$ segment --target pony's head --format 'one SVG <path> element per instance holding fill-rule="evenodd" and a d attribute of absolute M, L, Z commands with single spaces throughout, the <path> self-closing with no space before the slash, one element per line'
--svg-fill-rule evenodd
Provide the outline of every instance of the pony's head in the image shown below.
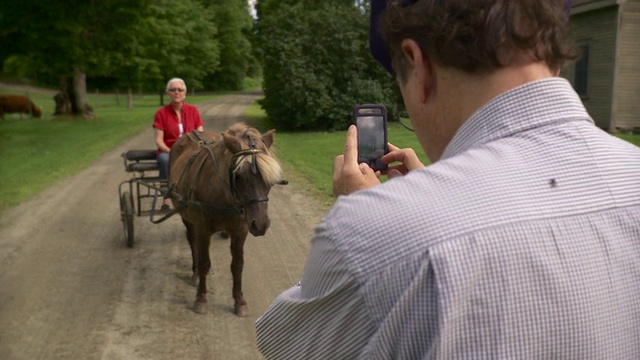
<path fill-rule="evenodd" d="M 270 225 L 270 220 L 268 214 L 268 195 L 271 187 L 282 180 L 282 169 L 271 148 L 275 138 L 275 129 L 262 134 L 257 130 L 244 124 L 234 124 L 223 135 L 224 145 L 233 158 L 229 170 L 230 187 L 235 200 L 244 213 L 250 233 L 255 236 L 260 236 L 265 234 Z"/>

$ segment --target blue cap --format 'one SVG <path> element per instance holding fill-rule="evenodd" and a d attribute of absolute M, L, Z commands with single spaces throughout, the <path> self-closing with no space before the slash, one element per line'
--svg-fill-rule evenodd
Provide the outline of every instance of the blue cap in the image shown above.
<path fill-rule="evenodd" d="M 391 60 L 388 48 L 387 47 L 379 32 L 378 27 L 379 17 L 386 8 L 387 0 L 371 0 L 371 7 L 369 39 L 370 51 L 372 55 L 391 75 L 395 75 L 394 71 L 391 65 Z M 564 0 L 567 16 L 569 17 L 571 5 L 571 0 Z M 415 3 L 419 0 L 403 0 L 401 2 L 402 6 L 407 6 Z"/>
<path fill-rule="evenodd" d="M 391 58 L 387 47 L 379 32 L 378 28 L 379 18 L 386 8 L 387 0 L 371 0 L 370 24 L 369 39 L 370 51 L 372 55 L 385 69 L 388 72 L 392 75 L 394 75 L 394 71 L 391 65 Z M 418 0 L 404 0 L 401 6 L 406 6 L 414 3 Z"/>

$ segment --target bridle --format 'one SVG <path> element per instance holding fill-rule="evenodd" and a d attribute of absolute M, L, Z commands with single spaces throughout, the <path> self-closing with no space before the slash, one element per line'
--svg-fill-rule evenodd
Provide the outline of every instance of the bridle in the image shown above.
<path fill-rule="evenodd" d="M 256 158 L 256 154 L 265 152 L 264 150 L 254 147 L 253 138 L 250 144 L 251 148 L 239 151 L 233 154 L 231 163 L 228 170 L 229 181 L 230 187 L 230 191 L 234 200 L 234 205 L 244 213 L 244 207 L 252 205 L 261 202 L 266 202 L 269 200 L 267 196 L 260 196 L 256 198 L 247 200 L 241 203 L 237 192 L 237 178 L 236 173 L 239 165 L 246 156 L 252 156 L 251 171 L 255 176 L 258 172 L 258 168 Z"/>

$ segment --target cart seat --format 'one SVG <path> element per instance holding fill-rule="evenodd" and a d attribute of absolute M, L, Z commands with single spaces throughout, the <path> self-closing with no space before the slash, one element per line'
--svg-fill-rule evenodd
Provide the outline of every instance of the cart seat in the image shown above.
<path fill-rule="evenodd" d="M 126 171 L 129 172 L 141 172 L 157 170 L 159 169 L 158 166 L 157 162 L 153 163 L 149 162 L 138 162 L 136 163 L 132 163 L 127 165 L 126 167 Z"/>
<path fill-rule="evenodd" d="M 121 154 L 124 159 L 125 167 L 126 172 L 141 172 L 157 170 L 159 169 L 156 158 L 156 150 L 130 150 L 125 153 Z"/>
<path fill-rule="evenodd" d="M 156 160 L 156 150 L 130 150 L 123 154 L 123 156 L 128 160 L 133 160 L 131 161 L 142 160 Z"/>

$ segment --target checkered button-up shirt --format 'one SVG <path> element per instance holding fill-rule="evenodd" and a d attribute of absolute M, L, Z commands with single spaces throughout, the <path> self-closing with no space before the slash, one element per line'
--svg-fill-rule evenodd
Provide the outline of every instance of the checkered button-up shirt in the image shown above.
<path fill-rule="evenodd" d="M 339 198 L 335 205 L 316 230 L 301 284 L 282 293 L 256 323 L 259 350 L 270 359 L 640 359 L 640 149 L 596 128 L 569 83 L 559 77 L 531 83 L 502 94 L 478 110 L 459 130 L 437 163 L 370 189 Z"/>

